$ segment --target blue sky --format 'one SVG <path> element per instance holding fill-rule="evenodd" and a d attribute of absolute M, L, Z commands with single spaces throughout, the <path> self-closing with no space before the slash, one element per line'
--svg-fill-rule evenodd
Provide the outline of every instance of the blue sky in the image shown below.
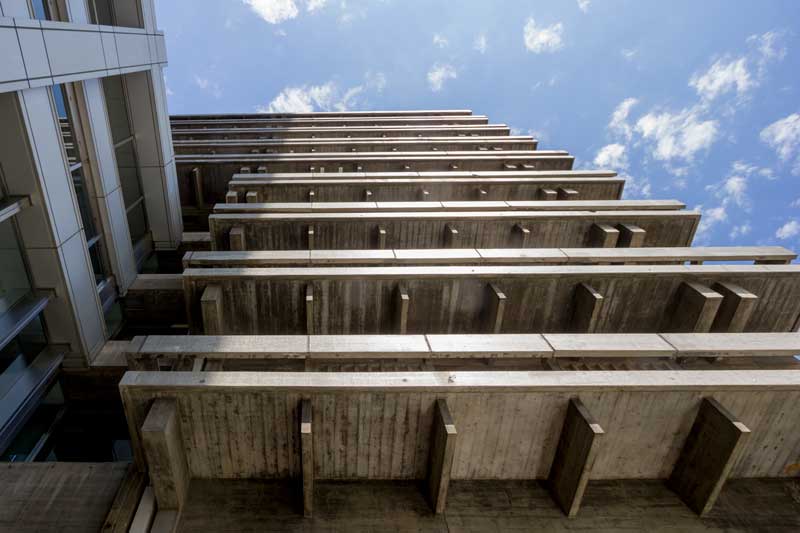
<path fill-rule="evenodd" d="M 391 109 L 466 108 L 512 127 L 516 133 L 535 135 L 544 149 L 566 149 L 576 156 L 576 168 L 610 168 L 628 177 L 627 198 L 676 198 L 704 212 L 696 244 L 734 245 L 779 244 L 800 251 L 800 2 L 791 1 L 653 0 L 465 1 L 407 0 L 157 0 L 158 21 L 167 38 L 169 66 L 166 72 L 170 113 Z"/>

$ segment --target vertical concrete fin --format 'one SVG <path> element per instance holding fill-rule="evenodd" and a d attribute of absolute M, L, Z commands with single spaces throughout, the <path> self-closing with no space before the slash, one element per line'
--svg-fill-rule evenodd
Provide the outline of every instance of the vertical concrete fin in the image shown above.
<path fill-rule="evenodd" d="M 704 398 L 668 482 L 669 487 L 678 494 L 688 507 L 701 516 L 707 514 L 713 506 L 719 494 L 750 434 L 750 430 L 730 413 L 713 398 Z"/>
<path fill-rule="evenodd" d="M 427 488 L 430 504 L 434 512 L 438 514 L 443 512 L 445 508 L 448 489 L 451 476 L 457 433 L 455 425 L 445 399 L 438 399 L 434 404 L 433 426 L 431 432 L 431 439 Z"/>
<path fill-rule="evenodd" d="M 549 490 L 553 498 L 567 516 L 575 516 L 578 511 L 599 449 L 600 439 L 604 433 L 603 429 L 594 421 L 589 412 L 579 399 L 573 398 L 569 402 L 555 455 L 548 479 Z"/>

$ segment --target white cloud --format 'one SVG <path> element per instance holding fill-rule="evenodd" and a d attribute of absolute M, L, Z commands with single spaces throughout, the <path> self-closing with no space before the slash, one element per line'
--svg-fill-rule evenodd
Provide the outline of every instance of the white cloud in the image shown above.
<path fill-rule="evenodd" d="M 301 4 L 300 0 L 241 0 L 246 5 L 261 18 L 265 21 L 271 24 L 278 24 L 288 20 L 296 18 L 299 14 L 298 4 Z M 305 0 L 306 11 L 312 13 L 321 9 L 326 5 L 327 0 Z"/>
<path fill-rule="evenodd" d="M 447 38 L 442 35 L 438 33 L 436 33 L 433 37 L 433 43 L 434 45 L 439 47 L 440 48 L 444 48 L 448 46 L 449 42 Z"/>
<path fill-rule="evenodd" d="M 201 89 L 209 92 L 217 99 L 221 98 L 222 94 L 222 90 L 220 86 L 217 82 L 199 76 L 195 73 L 194 78 L 195 84 Z"/>
<path fill-rule="evenodd" d="M 324 7 L 327 1 L 328 0 L 308 0 L 306 8 L 308 12 L 313 12 Z"/>
<path fill-rule="evenodd" d="M 292 19 L 298 16 L 298 9 L 294 0 L 241 0 L 247 5 L 260 17 L 267 22 L 271 24 L 277 24 L 287 20 Z"/>
<path fill-rule="evenodd" d="M 614 169 L 626 169 L 628 166 L 628 160 L 626 152 L 626 147 L 621 144 L 615 143 L 604 146 L 598 151 L 594 160 L 594 164 L 599 167 Z"/>
<path fill-rule="evenodd" d="M 577 0 L 578 7 L 579 7 L 582 12 L 587 13 L 589 10 L 591 2 L 591 0 Z"/>
<path fill-rule="evenodd" d="M 723 185 L 723 190 L 725 195 L 733 200 L 740 207 L 745 206 L 747 202 L 747 198 L 746 194 L 747 190 L 747 180 L 744 176 L 734 175 L 726 179 Z"/>
<path fill-rule="evenodd" d="M 697 231 L 697 235 L 698 239 L 703 240 L 707 237 L 708 232 L 715 226 L 722 222 L 725 222 L 728 218 L 727 210 L 724 205 L 704 210 L 702 205 L 701 205 L 694 208 L 701 211 L 701 219 Z"/>
<path fill-rule="evenodd" d="M 638 54 L 638 50 L 634 49 L 629 49 L 623 48 L 620 52 L 622 56 L 625 60 L 630 61 L 634 59 Z"/>
<path fill-rule="evenodd" d="M 559 22 L 550 26 L 544 27 L 537 26 L 534 18 L 528 18 L 524 28 L 524 42 L 527 50 L 535 53 L 552 52 L 557 50 L 563 47 L 562 35 L 563 33 L 563 24 Z"/>
<path fill-rule="evenodd" d="M 609 130 L 613 133 L 618 134 L 630 141 L 632 134 L 632 129 L 627 120 L 631 110 L 638 102 L 638 99 L 634 98 L 626 98 L 615 108 L 608 126 Z"/>
<path fill-rule="evenodd" d="M 790 207 L 796 208 L 800 208 L 800 198 L 796 198 L 790 205 Z"/>
<path fill-rule="evenodd" d="M 380 93 L 386 88 L 387 84 L 387 78 L 383 72 L 374 72 L 370 71 L 365 74 L 366 85 L 367 87 L 375 90 Z"/>
<path fill-rule="evenodd" d="M 641 178 L 636 178 L 626 173 L 620 173 L 618 177 L 625 179 L 625 183 L 623 191 L 623 198 L 627 199 L 636 198 L 650 198 L 652 195 L 652 189 L 649 180 Z"/>
<path fill-rule="evenodd" d="M 332 81 L 319 85 L 305 85 L 293 87 L 286 87 L 265 106 L 257 106 L 256 111 L 260 113 L 306 113 L 316 111 L 347 111 L 364 105 L 364 95 L 369 91 L 382 92 L 387 84 L 385 75 L 381 72 L 367 72 L 364 77 L 364 83 L 340 90 L 338 86 Z"/>
<path fill-rule="evenodd" d="M 779 61 L 785 58 L 787 50 L 783 42 L 784 32 L 772 30 L 760 35 L 752 35 L 748 37 L 747 42 L 755 47 L 760 57 L 758 61 L 760 70 L 763 70 L 767 63 L 771 61 Z"/>
<path fill-rule="evenodd" d="M 745 222 L 744 224 L 738 225 L 733 226 L 728 236 L 732 239 L 736 239 L 740 237 L 745 236 L 751 233 L 752 228 L 749 222 Z"/>
<path fill-rule="evenodd" d="M 484 33 L 480 33 L 475 39 L 473 44 L 473 48 L 480 53 L 483 54 L 487 51 L 488 45 L 488 41 L 486 36 Z"/>
<path fill-rule="evenodd" d="M 728 62 L 721 60 L 716 61 L 704 74 L 694 74 L 688 83 L 704 100 L 710 101 L 723 94 L 735 90 L 738 96 L 742 97 L 757 84 L 748 71 L 746 58 L 742 57 Z"/>
<path fill-rule="evenodd" d="M 760 139 L 774 150 L 782 161 L 786 162 L 798 156 L 794 162 L 792 173 L 800 174 L 800 114 L 794 113 L 784 118 L 776 121 L 764 128 L 760 133 Z"/>
<path fill-rule="evenodd" d="M 708 150 L 717 138 L 719 131 L 718 122 L 714 120 L 705 120 L 701 117 L 698 108 L 689 108 L 676 113 L 665 112 L 651 112 L 638 119 L 635 129 L 643 138 L 652 142 L 652 154 L 655 159 L 668 162 L 679 159 L 689 163 L 699 151 Z"/>
<path fill-rule="evenodd" d="M 209 85 L 209 80 L 205 78 L 202 78 L 197 75 L 194 75 L 194 79 L 195 83 L 199 88 L 203 89 L 207 89 Z"/>
<path fill-rule="evenodd" d="M 334 86 L 331 81 L 323 85 L 294 87 L 286 87 L 266 106 L 259 106 L 256 111 L 267 113 L 308 113 L 317 110 L 327 111 L 332 109 L 333 104 L 332 99 L 334 90 Z"/>
<path fill-rule="evenodd" d="M 776 231 L 775 236 L 777 238 L 783 240 L 789 239 L 796 236 L 800 234 L 800 223 L 796 220 L 789 220 Z"/>
<path fill-rule="evenodd" d="M 451 79 L 457 79 L 457 71 L 453 65 L 436 63 L 438 64 L 433 65 L 427 74 L 428 83 L 432 91 L 437 92 L 442 89 L 446 80 Z"/>

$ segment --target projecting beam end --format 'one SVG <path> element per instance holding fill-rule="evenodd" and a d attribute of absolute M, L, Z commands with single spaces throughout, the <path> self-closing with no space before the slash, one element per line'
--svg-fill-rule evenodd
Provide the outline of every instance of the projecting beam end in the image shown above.
<path fill-rule="evenodd" d="M 314 467 L 313 444 L 312 421 L 312 409 L 310 400 L 305 399 L 300 401 L 300 439 L 302 474 L 302 491 L 303 513 L 304 517 L 311 517 L 313 509 Z"/>
<path fill-rule="evenodd" d="M 604 432 L 601 426 L 593 420 L 588 410 L 579 399 L 573 398 L 569 402 L 565 419 L 548 479 L 549 490 L 553 498 L 567 516 L 571 517 L 577 514 L 597 456 L 602 436 Z"/>
<path fill-rule="evenodd" d="M 451 474 L 457 435 L 456 428 L 445 399 L 438 399 L 434 405 L 433 425 L 431 434 L 432 440 L 430 448 L 429 465 L 427 484 L 428 498 L 434 513 L 438 514 L 444 512 Z"/>
<path fill-rule="evenodd" d="M 179 510 L 183 508 L 187 495 L 190 478 L 183 445 L 177 402 L 171 398 L 161 398 L 154 401 L 141 428 L 141 435 L 150 478 L 159 511 L 168 510 Z"/>
<path fill-rule="evenodd" d="M 713 398 L 703 398 L 699 411 L 668 481 L 668 486 L 679 495 L 686 505 L 699 515 L 704 516 L 711 510 L 724 484 L 750 435 L 750 430 Z"/>

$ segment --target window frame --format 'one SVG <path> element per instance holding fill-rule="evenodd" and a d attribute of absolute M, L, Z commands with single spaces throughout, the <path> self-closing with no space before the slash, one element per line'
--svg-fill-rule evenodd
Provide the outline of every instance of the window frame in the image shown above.
<path fill-rule="evenodd" d="M 118 81 L 121 88 L 121 101 L 130 134 L 126 137 L 117 141 L 113 140 L 113 129 L 112 133 L 112 141 L 114 148 L 114 156 L 121 187 L 123 176 L 120 171 L 119 150 L 131 144 L 132 155 L 139 194 L 137 198 L 128 203 L 123 193 L 123 203 L 129 228 L 129 234 L 134 251 L 141 248 L 150 235 L 150 222 L 146 206 L 144 188 L 141 176 L 141 170 L 139 165 L 138 146 L 136 135 L 133 126 L 133 122 L 128 103 L 129 99 L 129 92 L 124 75 L 117 75 Z M 142 210 L 145 229 L 143 234 L 136 240 L 131 231 L 131 212 L 140 205 Z M 109 109 L 108 92 L 105 85 L 112 82 L 110 75 L 102 80 L 107 112 L 110 116 Z"/>

